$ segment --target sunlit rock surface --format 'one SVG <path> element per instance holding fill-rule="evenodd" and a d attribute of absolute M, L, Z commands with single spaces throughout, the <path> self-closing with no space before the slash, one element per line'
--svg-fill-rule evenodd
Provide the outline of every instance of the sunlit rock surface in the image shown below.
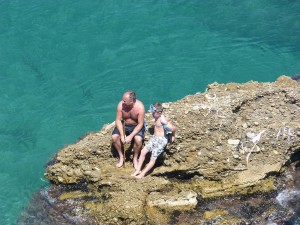
<path fill-rule="evenodd" d="M 178 129 L 175 142 L 168 145 L 166 150 L 158 162 L 152 173 L 141 180 L 134 179 L 131 175 L 134 171 L 130 159 L 130 149 L 128 145 L 126 167 L 116 169 L 117 159 L 113 156 L 114 152 L 111 145 L 111 134 L 114 124 L 105 125 L 102 130 L 96 133 L 91 133 L 76 143 L 68 146 L 59 151 L 48 164 L 45 177 L 51 181 L 52 185 L 47 192 L 48 197 L 58 204 L 67 208 L 64 219 L 73 218 L 75 224 L 113 224 L 180 224 L 184 222 L 200 224 L 205 221 L 214 221 L 216 225 L 225 221 L 229 223 L 254 221 L 245 212 L 253 205 L 264 204 L 250 201 L 243 211 L 238 214 L 232 214 L 223 207 L 214 204 L 215 208 L 207 211 L 199 209 L 210 199 L 220 199 L 235 195 L 244 196 L 265 193 L 275 198 L 275 193 L 279 186 L 276 176 L 285 171 L 286 166 L 299 161 L 300 135 L 300 85 L 297 81 L 285 76 L 280 76 L 276 82 L 268 83 L 249 82 L 244 84 L 231 83 L 227 84 L 209 84 L 205 92 L 187 96 L 176 102 L 164 103 L 165 113 L 177 125 Z M 257 217 L 255 223 L 264 220 L 279 210 L 273 205 L 275 201 L 268 207 L 264 207 Z M 149 113 L 146 116 L 147 123 L 152 125 L 153 119 Z M 186 215 L 192 215 L 196 210 L 200 210 L 196 217 L 187 218 Z M 284 216 L 288 214 L 282 208 Z M 147 133 L 146 140 L 151 136 Z"/>

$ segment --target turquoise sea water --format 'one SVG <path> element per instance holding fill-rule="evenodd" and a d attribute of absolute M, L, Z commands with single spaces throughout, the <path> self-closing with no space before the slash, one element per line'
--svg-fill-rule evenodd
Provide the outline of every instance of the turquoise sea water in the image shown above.
<path fill-rule="evenodd" d="M 189 1 L 120 1 L 112 0 L 98 1 L 44 0 L 38 1 L 0 0 L 0 184 L 0 224 L 16 224 L 20 213 L 29 201 L 32 194 L 48 183 L 43 177 L 45 163 L 57 151 L 65 145 L 75 142 L 80 136 L 92 131 L 97 131 L 105 124 L 114 121 L 116 106 L 124 91 L 131 89 L 136 91 L 139 99 L 147 106 L 155 101 L 167 102 L 179 100 L 186 95 L 204 91 L 208 83 L 245 82 L 250 80 L 263 81 L 273 81 L 281 74 L 292 76 L 300 73 L 300 2 L 295 0 L 269 0 L 235 1 L 231 0 Z"/>

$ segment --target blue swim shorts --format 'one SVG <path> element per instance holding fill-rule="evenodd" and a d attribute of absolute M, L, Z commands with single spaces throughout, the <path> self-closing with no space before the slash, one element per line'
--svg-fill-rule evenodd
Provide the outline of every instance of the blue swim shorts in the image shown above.
<path fill-rule="evenodd" d="M 130 135 L 137 125 L 125 125 L 125 130 L 126 136 Z M 137 134 L 137 135 L 142 137 L 144 139 L 145 132 L 146 128 L 145 127 L 145 123 L 142 128 Z M 120 135 L 119 130 L 118 131 L 117 127 L 115 127 L 112 133 L 112 134 L 116 134 Z"/>

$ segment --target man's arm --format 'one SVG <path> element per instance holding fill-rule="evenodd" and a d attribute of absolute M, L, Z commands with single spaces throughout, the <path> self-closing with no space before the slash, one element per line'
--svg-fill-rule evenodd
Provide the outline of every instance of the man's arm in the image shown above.
<path fill-rule="evenodd" d="M 122 123 L 122 102 L 120 102 L 117 107 L 117 110 L 115 123 L 118 130 L 119 130 L 121 141 L 124 142 L 123 124 Z"/>

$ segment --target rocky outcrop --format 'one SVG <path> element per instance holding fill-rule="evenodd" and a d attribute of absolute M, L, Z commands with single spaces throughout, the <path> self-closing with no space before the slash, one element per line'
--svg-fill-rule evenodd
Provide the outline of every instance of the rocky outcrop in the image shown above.
<path fill-rule="evenodd" d="M 114 124 L 105 125 L 98 133 L 90 133 L 75 144 L 67 146 L 58 152 L 49 163 L 45 175 L 52 183 L 56 190 L 62 185 L 70 186 L 81 185 L 81 190 L 73 190 L 66 188 L 61 188 L 61 194 L 54 196 L 61 201 L 72 200 L 72 204 L 80 208 L 77 213 L 88 218 L 90 224 L 169 224 L 177 211 L 191 211 L 202 202 L 198 200 L 238 194 L 249 194 L 259 192 L 266 192 L 276 188 L 276 175 L 281 173 L 286 165 L 292 162 L 291 155 L 299 154 L 300 142 L 300 86 L 298 82 L 282 75 L 276 82 L 268 83 L 249 82 L 245 84 L 219 84 L 215 83 L 208 86 L 205 92 L 187 96 L 179 101 L 171 103 L 164 103 L 165 113 L 177 125 L 178 129 L 175 142 L 168 145 L 163 155 L 158 161 L 157 165 L 150 175 L 141 180 L 137 180 L 131 177 L 134 170 L 130 162 L 130 147 L 127 146 L 128 160 L 125 167 L 119 169 L 115 166 L 117 162 L 111 144 L 111 134 Z M 151 115 L 147 113 L 146 118 L 148 124 L 152 123 Z M 205 212 L 202 220 L 211 217 L 209 212 Z M 222 215 L 229 215 L 221 209 Z M 147 133 L 146 140 L 151 136 Z"/>

